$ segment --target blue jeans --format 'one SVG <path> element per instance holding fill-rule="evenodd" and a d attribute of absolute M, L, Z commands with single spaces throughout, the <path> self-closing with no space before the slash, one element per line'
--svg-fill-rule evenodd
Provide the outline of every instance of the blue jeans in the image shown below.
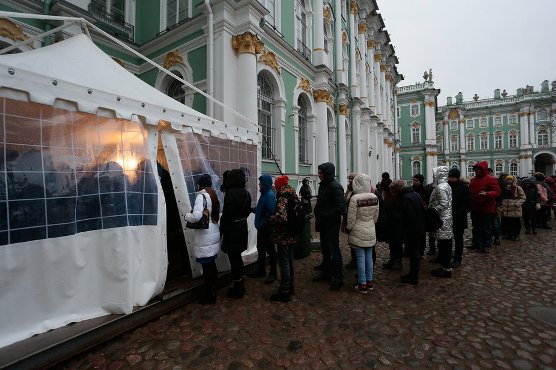
<path fill-rule="evenodd" d="M 277 248 L 278 262 L 280 270 L 280 284 L 279 289 L 282 291 L 289 291 L 293 285 L 294 281 L 293 249 L 293 245 L 282 245 L 278 244 Z"/>
<path fill-rule="evenodd" d="M 329 276 L 332 276 L 335 281 L 343 282 L 343 267 L 341 251 L 339 245 L 339 239 L 340 223 L 336 225 L 328 225 L 320 231 L 320 241 L 323 254 L 323 273 Z"/>
<path fill-rule="evenodd" d="M 471 216 L 472 224 L 472 229 L 473 249 L 479 249 L 484 252 L 484 251 L 488 251 L 491 246 L 492 242 L 492 232 L 494 221 L 495 215 L 477 212 L 472 212 Z"/>
<path fill-rule="evenodd" d="M 367 248 L 356 247 L 352 247 L 355 253 L 357 260 L 357 268 L 358 280 L 359 284 L 363 285 L 373 280 L 373 267 L 372 248 L 366 247 Z"/>

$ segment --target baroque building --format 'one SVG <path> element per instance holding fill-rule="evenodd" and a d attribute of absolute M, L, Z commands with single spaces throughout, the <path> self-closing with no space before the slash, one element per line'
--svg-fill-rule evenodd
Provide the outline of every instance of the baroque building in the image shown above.
<path fill-rule="evenodd" d="M 180 81 L 149 64 L 100 33 L 91 29 L 91 36 L 97 45 L 129 71 L 153 86 L 194 109 L 231 125 L 248 128 L 257 126 L 262 138 L 260 153 L 261 172 L 273 174 L 286 173 L 295 183 L 307 176 L 316 187 L 318 164 L 329 161 L 335 164 L 340 181 L 345 185 L 347 174 L 353 171 L 369 173 L 374 181 L 379 181 L 381 172 L 388 171 L 398 178 L 399 148 L 397 124 L 395 87 L 404 78 L 395 68 L 398 61 L 375 0 L 153 0 L 139 3 L 133 0 L 0 0 L 0 10 L 28 13 L 84 18 L 181 78 L 229 107 L 225 108 Z M 18 37 L 26 38 L 55 28 L 72 20 L 32 20 L 14 19 L 0 22 L 0 43 L 4 46 L 15 43 Z M 72 35 L 71 27 L 52 34 L 50 39 L 35 41 L 19 49 L 35 48 Z M 75 24 L 73 33 L 81 33 Z"/>
<path fill-rule="evenodd" d="M 461 92 L 454 97 L 448 97 L 445 106 L 437 106 L 436 98 L 440 92 L 430 78 L 424 82 L 397 88 L 398 114 L 401 143 L 400 161 L 402 178 L 409 181 L 414 174 L 421 173 L 425 175 L 427 183 L 432 182 L 432 168 L 438 165 L 460 168 L 462 175 L 469 178 L 474 175 L 473 166 L 476 162 L 486 160 L 496 176 L 502 172 L 523 177 L 539 171 L 551 176 L 556 170 L 556 131 L 554 125 L 556 121 L 556 82 L 543 81 L 538 91 L 532 86 L 518 89 L 515 95 L 510 95 L 505 91 L 495 90 L 492 98 L 481 99 L 476 93 L 472 100 L 465 101 Z"/>

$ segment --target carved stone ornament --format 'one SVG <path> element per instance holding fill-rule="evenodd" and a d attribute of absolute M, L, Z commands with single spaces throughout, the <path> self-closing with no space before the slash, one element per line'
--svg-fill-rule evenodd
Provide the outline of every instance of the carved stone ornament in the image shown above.
<path fill-rule="evenodd" d="M 340 104 L 338 110 L 340 115 L 348 116 L 349 114 L 349 109 L 347 105 L 345 104 Z"/>
<path fill-rule="evenodd" d="M 375 41 L 373 40 L 369 40 L 371 39 L 367 40 L 367 48 L 369 49 L 374 48 L 375 44 Z"/>
<path fill-rule="evenodd" d="M 30 38 L 25 34 L 20 26 L 12 21 L 6 18 L 0 18 L 0 36 L 8 38 L 16 42 L 24 41 Z M 28 46 L 32 48 L 34 47 L 32 43 L 29 43 Z"/>
<path fill-rule="evenodd" d="M 281 68 L 277 61 L 275 53 L 269 50 L 263 48 L 261 56 L 259 57 L 259 61 L 267 65 L 272 68 L 279 74 L 281 74 Z"/>
<path fill-rule="evenodd" d="M 312 89 L 309 80 L 305 79 L 302 78 L 300 83 L 298 84 L 298 88 L 300 88 L 309 94 L 313 93 L 312 92 Z"/>
<path fill-rule="evenodd" d="M 437 156 L 438 154 L 438 152 L 434 151 L 426 151 L 425 154 L 427 156 Z"/>
<path fill-rule="evenodd" d="M 396 153 L 400 153 L 400 147 L 395 147 L 394 152 Z"/>
<path fill-rule="evenodd" d="M 433 101 L 427 101 L 423 104 L 426 106 L 434 107 L 435 106 L 435 102 Z"/>
<path fill-rule="evenodd" d="M 367 24 L 363 23 L 359 23 L 358 28 L 359 34 L 365 34 L 367 31 Z"/>
<path fill-rule="evenodd" d="M 328 104 L 329 106 L 333 106 L 333 99 L 330 93 L 326 90 L 318 89 L 320 90 L 315 90 L 313 93 L 313 98 L 314 96 L 316 102 L 324 102 Z"/>
<path fill-rule="evenodd" d="M 380 53 L 376 53 L 375 52 L 374 57 L 375 62 L 380 62 L 381 60 L 381 55 Z"/>
<path fill-rule="evenodd" d="M 264 45 L 257 35 L 247 31 L 241 35 L 237 35 L 232 37 L 232 47 L 236 52 L 238 54 L 248 53 L 256 55 L 256 54 L 260 54 L 264 46 Z"/>
<path fill-rule="evenodd" d="M 358 7 L 357 1 L 352 0 L 350 3 L 350 13 L 353 14 L 358 14 L 359 10 L 359 5 Z"/>
<path fill-rule="evenodd" d="M 381 72 L 385 72 L 386 70 L 386 66 L 385 64 L 381 64 L 380 66 L 380 70 Z"/>
<path fill-rule="evenodd" d="M 170 52 L 166 54 L 163 65 L 164 68 L 168 69 L 173 66 L 178 64 L 182 64 L 183 66 L 184 62 L 183 57 L 179 55 L 177 51 L 170 51 Z"/>
<path fill-rule="evenodd" d="M 361 54 L 359 49 L 356 49 L 355 56 L 356 60 L 359 61 L 361 60 Z"/>
<path fill-rule="evenodd" d="M 329 5 L 328 5 L 324 7 L 323 12 L 323 17 L 326 22 L 331 23 L 332 21 L 332 13 L 331 9 Z"/>
<path fill-rule="evenodd" d="M 391 81 L 392 79 L 392 75 L 388 73 L 385 75 L 385 79 L 388 81 Z"/>
<path fill-rule="evenodd" d="M 448 119 L 451 120 L 458 119 L 459 117 L 459 113 L 457 109 L 453 108 L 449 110 Z"/>
<path fill-rule="evenodd" d="M 346 44 L 347 42 L 348 36 L 346 31 L 344 29 L 342 32 L 342 44 Z"/>

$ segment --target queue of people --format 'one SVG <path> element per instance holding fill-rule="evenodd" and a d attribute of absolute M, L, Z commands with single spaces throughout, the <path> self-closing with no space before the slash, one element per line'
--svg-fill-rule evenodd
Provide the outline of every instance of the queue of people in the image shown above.
<path fill-rule="evenodd" d="M 391 180 L 389 173 L 384 173 L 376 188 L 372 187 L 371 180 L 367 174 L 353 173 L 349 175 L 346 192 L 335 178 L 335 166 L 329 162 L 318 165 L 319 185 L 315 209 L 311 205 L 311 191 L 306 178 L 298 195 L 290 185 L 288 176 L 278 176 L 273 183 L 271 175 L 259 176 L 260 195 L 256 207 L 251 210 L 251 196 L 245 188 L 245 174 L 239 169 L 224 172 L 222 189 L 225 194 L 222 215 L 213 211 L 221 208 L 209 174 L 202 175 L 197 182 L 199 192 L 192 211 L 184 216 L 188 222 L 198 222 L 207 208 L 210 219 L 209 228 L 195 229 L 195 256 L 203 268 L 204 286 L 201 303 L 216 303 L 216 256 L 221 249 L 230 259 L 233 280 L 227 296 L 234 298 L 243 298 L 245 294 L 244 269 L 241 253 L 247 249 L 247 218 L 251 212 L 255 213 L 258 258 L 255 271 L 247 276 L 255 278 L 264 278 L 264 284 L 272 284 L 279 277 L 280 283 L 277 292 L 269 296 L 272 301 L 288 302 L 295 293 L 294 250 L 300 239 L 300 229 L 310 233 L 310 227 L 296 224 L 309 222 L 313 210 L 315 230 L 320 233 L 321 263 L 313 268 L 319 273 L 312 280 L 329 282 L 331 291 L 339 291 L 344 285 L 344 269 L 340 244 L 340 232 L 346 233 L 352 259 L 344 268 L 357 270 L 356 279 L 352 286 L 354 291 L 364 293 L 373 290 L 377 242 L 386 242 L 389 247 L 388 260 L 381 266 L 388 270 L 403 270 L 403 257 L 409 257 L 409 272 L 400 277 L 400 283 L 418 285 L 421 259 L 425 254 L 428 233 L 429 261 L 440 265 L 430 273 L 435 277 L 451 279 L 453 270 L 461 266 L 464 252 L 464 232 L 468 227 L 469 213 L 472 227 L 472 242 L 466 248 L 488 254 L 492 245 L 500 245 L 500 238 L 512 241 L 520 240 L 522 218 L 526 234 L 536 234 L 538 228 L 550 228 L 548 224 L 556 197 L 556 184 L 553 178 L 537 173 L 528 178 L 518 179 L 513 175 L 501 174 L 497 180 L 490 172 L 486 161 L 474 165 L 475 176 L 469 181 L 462 177 L 459 169 L 440 166 L 433 169 L 433 183 L 425 186 L 423 176 L 416 173 L 410 187 L 402 180 Z M 267 255 L 269 270 L 266 274 Z"/>

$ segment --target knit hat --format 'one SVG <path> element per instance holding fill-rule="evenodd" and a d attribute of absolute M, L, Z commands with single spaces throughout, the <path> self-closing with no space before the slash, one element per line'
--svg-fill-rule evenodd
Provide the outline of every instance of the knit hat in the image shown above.
<path fill-rule="evenodd" d="M 391 179 L 390 178 L 390 174 L 387 172 L 383 172 L 381 176 L 383 180 Z"/>
<path fill-rule="evenodd" d="M 461 174 L 460 170 L 456 168 L 452 168 L 449 170 L 448 177 L 459 178 Z"/>
<path fill-rule="evenodd" d="M 537 172 L 533 175 L 537 181 L 543 181 L 545 180 L 545 176 L 544 174 L 540 172 Z"/>
<path fill-rule="evenodd" d="M 210 175 L 208 174 L 202 174 L 197 181 L 197 185 L 202 188 L 209 187 L 213 186 L 212 185 L 212 179 Z"/>
<path fill-rule="evenodd" d="M 412 177 L 415 179 L 416 179 L 421 182 L 422 186 L 424 184 L 424 180 L 425 180 L 424 176 L 421 174 L 416 174 Z"/>
<path fill-rule="evenodd" d="M 274 182 L 275 187 L 277 191 L 281 190 L 283 188 L 288 185 L 289 180 L 288 176 L 284 175 L 277 177 Z"/>
<path fill-rule="evenodd" d="M 506 180 L 509 181 L 513 182 L 515 179 L 515 177 L 511 175 L 507 175 L 509 176 L 506 176 Z"/>

